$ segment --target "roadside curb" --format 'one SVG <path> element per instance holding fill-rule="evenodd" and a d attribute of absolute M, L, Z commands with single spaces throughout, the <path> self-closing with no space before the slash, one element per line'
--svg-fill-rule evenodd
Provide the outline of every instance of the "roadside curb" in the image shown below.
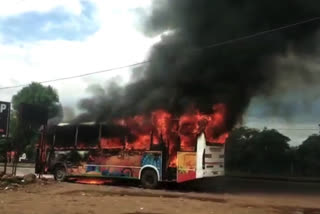
<path fill-rule="evenodd" d="M 18 163 L 18 168 L 35 168 L 35 164 L 30 164 L 22 163 Z M 12 164 L 8 164 L 7 167 L 7 168 L 11 168 L 12 166 Z M 2 163 L 0 163 L 0 167 L 4 167 L 4 164 Z"/>

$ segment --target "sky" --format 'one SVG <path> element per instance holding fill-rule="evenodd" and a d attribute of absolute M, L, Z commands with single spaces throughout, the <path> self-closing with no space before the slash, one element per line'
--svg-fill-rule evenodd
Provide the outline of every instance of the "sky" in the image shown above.
<path fill-rule="evenodd" d="M 143 61 L 148 53 L 150 46 L 156 42 L 158 38 L 148 38 L 136 29 L 137 21 L 135 9 L 149 7 L 151 2 L 145 0 L 115 1 L 83 0 L 12 0 L 1 3 L 0 12 L 0 58 L 1 72 L 0 87 L 9 86 L 70 76 L 102 70 Z M 62 103 L 66 106 L 73 106 L 80 98 L 85 96 L 88 85 L 93 84 L 103 84 L 105 80 L 120 76 L 124 82 L 128 81 L 130 70 L 123 69 L 77 79 L 53 83 L 50 84 L 57 89 Z M 12 96 L 20 89 L 0 90 L 1 100 L 10 101 Z"/>
<path fill-rule="evenodd" d="M 137 10 L 150 8 L 151 0 L 120 0 L 114 1 L 86 0 L 0 0 L 1 5 L 0 10 L 0 87 L 28 84 L 33 81 L 42 81 L 97 71 L 144 61 L 148 54 L 151 46 L 157 42 L 160 37 L 148 38 L 139 30 Z M 244 125 L 256 128 L 278 128 L 284 134 L 290 137 L 292 145 L 298 145 L 311 134 L 318 132 L 317 110 L 313 110 L 312 116 L 307 120 L 290 115 L 290 119 L 279 114 L 270 113 L 268 104 L 261 97 L 252 101 L 244 120 Z M 118 78 L 120 82 L 124 84 L 129 81 L 131 69 L 121 69 L 113 71 L 75 79 L 50 83 L 57 91 L 63 106 L 75 108 L 81 98 L 88 96 L 88 86 L 94 84 L 104 85 L 107 81 L 113 78 Z M 12 96 L 21 88 L 0 90 L 0 101 L 10 101 Z M 296 96 L 290 100 L 291 94 L 278 98 L 285 100 L 284 105 L 296 104 Z M 317 108 L 320 104 L 314 103 L 313 108 Z"/>

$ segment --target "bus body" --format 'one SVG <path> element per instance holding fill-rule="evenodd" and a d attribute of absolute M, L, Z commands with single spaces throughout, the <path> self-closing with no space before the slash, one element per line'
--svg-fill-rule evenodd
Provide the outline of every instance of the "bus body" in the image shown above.
<path fill-rule="evenodd" d="M 127 149 L 125 145 L 125 136 L 119 137 L 108 136 L 103 133 L 104 129 L 102 125 L 79 125 L 75 126 L 67 125 L 58 125 L 55 130 L 44 137 L 44 151 L 38 152 L 36 167 L 37 172 L 41 171 L 46 174 L 53 174 L 57 180 L 62 180 L 68 177 L 118 178 L 135 179 L 140 179 L 144 186 L 151 188 L 155 187 L 158 182 L 167 181 L 174 181 L 179 183 L 196 179 L 207 177 L 224 176 L 224 144 L 207 144 L 205 137 L 203 133 L 198 136 L 196 144 L 193 150 L 183 151 L 183 149 L 178 150 L 176 154 L 176 166 L 169 166 L 168 150 L 163 142 L 153 145 L 151 133 L 150 138 L 150 148 L 145 150 L 139 150 Z"/>

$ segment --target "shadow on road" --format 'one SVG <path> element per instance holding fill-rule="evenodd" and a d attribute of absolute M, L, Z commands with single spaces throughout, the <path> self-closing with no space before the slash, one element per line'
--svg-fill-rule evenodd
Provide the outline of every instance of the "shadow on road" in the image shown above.
<path fill-rule="evenodd" d="M 180 192 L 185 193 L 189 192 L 202 193 L 210 193 L 221 194 L 228 193 L 232 194 L 243 193 L 259 193 L 264 194 L 268 193 L 273 194 L 301 194 L 320 195 L 320 183 L 291 182 L 282 181 L 278 181 L 247 179 L 231 177 L 219 177 L 215 178 L 211 178 L 196 180 L 179 184 L 175 183 L 162 183 L 159 188 L 160 189 L 168 191 Z M 125 180 L 110 180 L 105 184 L 109 185 L 121 187 L 141 187 L 139 181 L 135 181 L 129 180 L 123 179 Z"/>

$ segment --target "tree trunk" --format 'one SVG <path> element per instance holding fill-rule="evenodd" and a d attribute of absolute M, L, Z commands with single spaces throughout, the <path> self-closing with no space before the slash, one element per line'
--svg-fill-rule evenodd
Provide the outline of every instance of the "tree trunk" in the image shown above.
<path fill-rule="evenodd" d="M 19 161 L 19 157 L 18 152 L 15 159 L 15 168 L 14 175 L 16 175 L 18 163 Z"/>
<path fill-rule="evenodd" d="M 14 175 L 16 175 L 17 168 L 19 157 L 19 156 L 18 152 L 16 152 L 13 159 L 12 171 L 12 175 L 16 176 Z"/>
<path fill-rule="evenodd" d="M 4 167 L 4 174 L 6 174 L 7 170 L 7 163 L 8 161 L 7 154 L 6 152 L 5 158 L 4 162 L 5 160 Z"/>

